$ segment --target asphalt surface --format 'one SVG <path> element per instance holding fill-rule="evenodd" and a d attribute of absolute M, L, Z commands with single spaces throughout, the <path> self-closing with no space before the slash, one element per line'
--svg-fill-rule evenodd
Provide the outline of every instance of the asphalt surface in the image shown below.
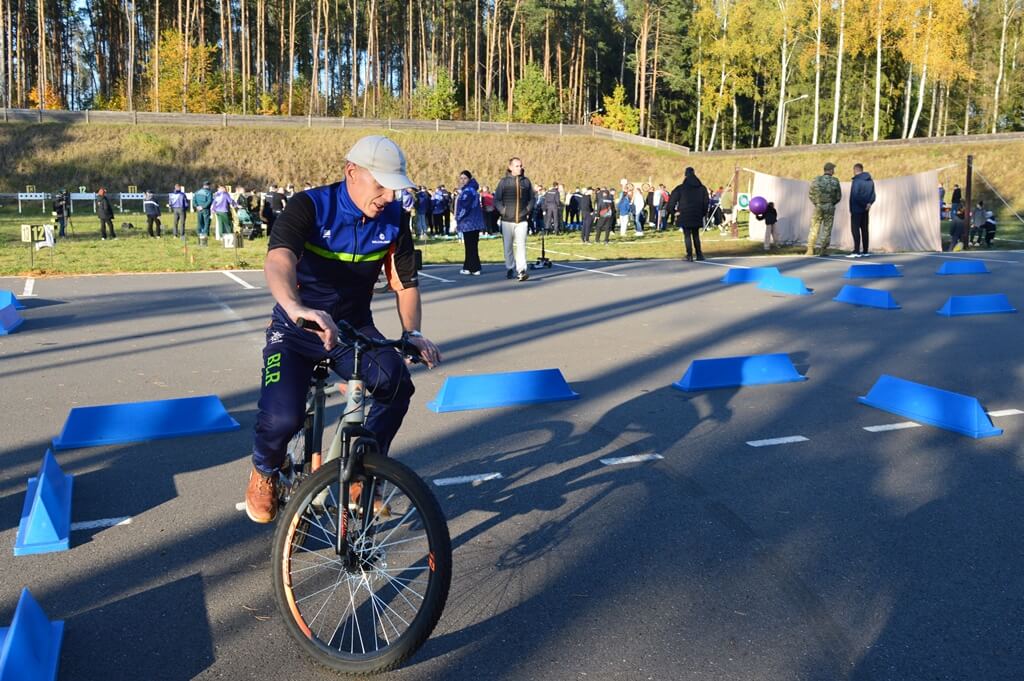
<path fill-rule="evenodd" d="M 1024 305 L 1024 252 L 987 252 L 960 256 L 986 259 L 991 275 L 936 277 L 944 255 L 897 255 L 872 259 L 899 265 L 904 278 L 852 281 L 841 279 L 852 260 L 794 258 L 570 263 L 535 272 L 528 282 L 507 281 L 499 266 L 486 266 L 483 277 L 461 277 L 457 265 L 424 269 L 425 334 L 440 344 L 447 361 L 436 370 L 414 369 L 417 393 L 392 453 L 428 479 L 494 473 L 503 477 L 478 484 L 434 487 L 451 524 L 455 571 L 448 606 L 434 635 L 406 667 L 388 676 L 399 680 L 740 679 L 1020 679 L 1024 656 L 1024 415 L 993 418 L 1004 435 L 978 441 L 931 426 L 871 433 L 863 428 L 907 420 L 857 403 L 883 373 L 978 397 L 987 410 L 1024 409 L 1021 314 L 947 318 L 935 314 L 950 295 L 1006 293 L 1017 308 Z M 9 624 L 21 587 L 28 586 L 51 619 L 65 620 L 60 679 L 332 679 L 338 676 L 305 659 L 293 644 L 273 603 L 269 567 L 271 527 L 254 525 L 238 510 L 248 470 L 263 334 L 272 304 L 260 271 L 234 274 L 208 273 L 37 279 L 18 332 L 0 339 L 0 624 Z M 234 433 L 58 452 L 57 460 L 74 477 L 73 522 L 130 516 L 131 524 L 72 532 L 70 551 L 15 558 L 11 555 L 26 486 L 72 406 L 216 394 L 243 427 Z M 559 367 L 581 399 L 526 407 L 436 414 L 426 409 L 447 376 Z M 694 358 L 788 352 L 806 382 L 690 393 L 671 388 Z M 804 279 L 815 294 L 796 298 L 718 282 L 728 265 L 768 265 Z M 853 307 L 831 301 L 845 282 L 887 289 L 903 307 L 895 311 Z M 391 295 L 380 295 L 373 306 L 384 334 L 399 332 Z M 600 458 L 661 454 L 659 461 L 606 466 Z M 758 448 L 746 442 L 791 436 L 805 441 Z M 21 297 L 26 280 L 5 278 L 0 284 Z"/>

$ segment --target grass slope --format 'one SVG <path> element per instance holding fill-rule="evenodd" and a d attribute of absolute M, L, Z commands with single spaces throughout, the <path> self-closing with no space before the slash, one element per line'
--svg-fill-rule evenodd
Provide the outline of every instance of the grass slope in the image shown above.
<path fill-rule="evenodd" d="M 800 179 L 814 177 L 827 159 L 838 164 L 842 178 L 858 160 L 878 179 L 959 164 L 939 174 L 948 187 L 963 180 L 966 154 L 974 154 L 975 166 L 1019 214 L 1024 212 L 1024 177 L 1014 165 L 1024 151 L 1024 140 L 899 146 L 883 145 L 873 149 L 757 150 L 741 155 L 694 154 L 687 156 L 625 143 L 587 137 L 420 131 L 390 133 L 406 150 L 413 179 L 431 187 L 443 182 L 451 187 L 461 169 L 471 170 L 483 184 L 495 184 L 511 155 L 522 156 L 529 176 L 538 184 L 616 185 L 621 177 L 673 186 L 681 178 L 683 166 L 692 165 L 708 186 L 726 185 L 736 166 Z M 115 191 L 132 184 L 162 192 L 178 181 L 194 188 L 202 180 L 261 187 L 271 181 L 319 184 L 337 180 L 346 150 L 368 130 L 89 125 L 9 124 L 0 126 L 0 192 L 15 192 L 33 183 L 40 191 L 105 185 Z M 76 221 L 78 239 L 64 241 L 54 254 L 44 250 L 31 262 L 26 245 L 20 243 L 20 224 L 50 221 L 37 205 L 25 205 L 23 216 L 10 206 L 0 211 L 0 274 L 162 271 L 261 266 L 265 240 L 246 245 L 237 252 L 214 245 L 206 249 L 145 238 L 141 229 L 124 235 L 115 242 L 99 242 L 97 222 L 82 203 Z M 617 239 L 613 246 L 585 248 L 566 236 L 548 242 L 559 259 L 586 259 L 679 257 L 682 250 L 677 232 L 655 237 Z M 976 195 L 997 210 L 1001 238 L 1024 240 L 1024 227 L 979 178 L 975 178 Z M 462 262 L 461 245 L 438 239 L 422 246 L 425 262 Z M 758 253 L 759 244 L 708 236 L 708 255 Z M 498 240 L 481 243 L 481 256 L 495 264 L 502 259 Z M 127 214 L 114 221 L 145 225 L 142 216 Z M 746 189 L 750 176 L 741 174 L 741 189 Z M 1002 246 L 1017 247 L 1021 242 L 1003 241 Z"/>

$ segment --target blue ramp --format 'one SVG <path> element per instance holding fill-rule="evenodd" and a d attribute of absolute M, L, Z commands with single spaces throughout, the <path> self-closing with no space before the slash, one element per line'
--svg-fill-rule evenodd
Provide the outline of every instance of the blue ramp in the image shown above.
<path fill-rule="evenodd" d="M 726 284 L 738 284 L 755 282 L 759 282 L 766 278 L 781 276 L 777 267 L 767 267 L 745 268 L 734 267 L 729 269 L 720 281 Z"/>
<path fill-rule="evenodd" d="M 953 296 L 949 298 L 942 308 L 935 312 L 940 315 L 949 317 L 960 316 L 1008 313 L 1014 313 L 1018 311 L 1011 306 L 1005 294 L 985 294 L 987 295 Z"/>
<path fill-rule="evenodd" d="M 984 261 L 976 260 L 964 260 L 945 261 L 935 274 L 942 275 L 959 275 L 982 274 L 990 273 Z"/>
<path fill-rule="evenodd" d="M 18 556 L 67 550 L 69 545 L 72 485 L 72 475 L 64 475 L 49 449 L 45 454 L 39 477 L 28 479 L 27 491 L 14 548 L 14 555 Z"/>
<path fill-rule="evenodd" d="M 914 421 L 957 432 L 977 439 L 1001 435 L 1003 431 L 994 427 L 990 419 L 977 398 L 924 385 L 887 375 L 882 375 L 866 396 L 859 397 L 858 402 L 909 418 Z"/>
<path fill-rule="evenodd" d="M 0 336 L 10 334 L 22 324 L 23 320 L 14 305 L 10 304 L 0 308 Z"/>
<path fill-rule="evenodd" d="M 901 277 L 903 276 L 894 264 L 888 263 L 876 263 L 874 264 L 859 264 L 851 265 L 844 277 L 848 279 L 875 278 L 884 278 Z"/>
<path fill-rule="evenodd" d="M 791 295 L 811 295 L 813 291 L 806 287 L 802 279 L 796 277 L 780 276 L 767 277 L 761 280 L 757 287 L 758 289 L 776 292 Z"/>
<path fill-rule="evenodd" d="M 434 401 L 428 403 L 427 407 L 437 413 L 539 403 L 577 399 L 579 395 L 571 390 L 559 369 L 550 369 L 447 378 Z"/>
<path fill-rule="evenodd" d="M 54 681 L 57 676 L 64 625 L 63 621 L 51 622 L 26 587 L 21 593 L 10 627 L 0 628 L 0 681 Z"/>
<path fill-rule="evenodd" d="M 58 450 L 233 431 L 241 426 L 230 416 L 217 396 L 203 396 L 165 400 L 72 408 L 61 434 L 53 440 L 54 449 Z"/>
<path fill-rule="evenodd" d="M 0 289 L 0 308 L 6 307 L 8 305 L 13 305 L 18 310 L 22 310 L 26 308 L 11 291 Z"/>
<path fill-rule="evenodd" d="M 788 355 L 783 353 L 693 360 L 683 377 L 672 386 L 678 389 L 687 392 L 719 388 L 770 384 L 803 381 L 807 378 L 797 372 Z"/>
<path fill-rule="evenodd" d="M 901 309 L 893 298 L 890 292 L 876 289 L 848 285 L 844 285 L 837 296 L 832 300 L 858 306 L 872 307 L 882 309 Z"/>

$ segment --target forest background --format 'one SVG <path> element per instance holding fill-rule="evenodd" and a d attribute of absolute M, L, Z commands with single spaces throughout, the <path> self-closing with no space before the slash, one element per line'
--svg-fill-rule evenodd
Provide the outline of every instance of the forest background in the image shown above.
<path fill-rule="evenodd" d="M 0 105 L 12 108 L 87 109 L 410 118 L 593 124 L 707 150 L 989 133 L 1024 129 L 1024 0 L 530 0 L 0 0 Z"/>

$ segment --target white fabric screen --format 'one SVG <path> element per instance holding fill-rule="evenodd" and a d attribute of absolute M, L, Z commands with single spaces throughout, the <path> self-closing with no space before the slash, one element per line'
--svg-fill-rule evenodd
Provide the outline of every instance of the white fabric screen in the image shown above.
<path fill-rule="evenodd" d="M 879 252 L 914 251 L 941 251 L 941 234 L 938 193 L 938 170 L 912 175 L 875 181 L 876 200 L 870 211 L 869 241 L 870 250 Z M 806 243 L 813 208 L 808 198 L 809 182 L 755 172 L 751 196 L 760 196 L 775 203 L 779 218 L 776 227 L 776 234 L 780 242 Z M 843 199 L 836 207 L 831 247 L 841 250 L 852 250 L 853 243 L 848 202 L 850 182 L 841 182 Z M 750 216 L 750 240 L 764 241 L 764 223 Z"/>

